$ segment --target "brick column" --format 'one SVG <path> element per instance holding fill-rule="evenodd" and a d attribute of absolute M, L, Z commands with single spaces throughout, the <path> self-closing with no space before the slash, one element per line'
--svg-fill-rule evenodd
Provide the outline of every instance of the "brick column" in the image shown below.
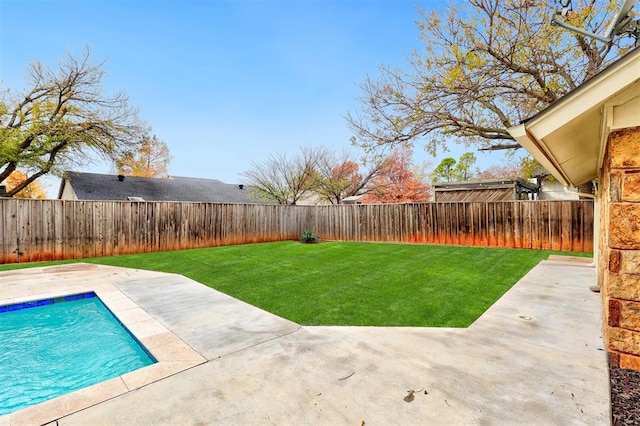
<path fill-rule="evenodd" d="M 600 178 L 600 192 L 602 233 L 600 250 L 599 279 L 602 285 L 602 291 L 604 314 L 604 338 L 610 364 L 624 368 L 640 370 L 640 127 L 615 131 L 609 135 L 608 145 Z"/>

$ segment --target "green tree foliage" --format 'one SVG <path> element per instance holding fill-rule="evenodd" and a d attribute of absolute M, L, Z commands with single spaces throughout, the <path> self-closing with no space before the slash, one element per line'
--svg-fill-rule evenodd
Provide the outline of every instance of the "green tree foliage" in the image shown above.
<path fill-rule="evenodd" d="M 476 162 L 478 158 L 472 152 L 467 152 L 462 154 L 457 163 L 456 168 L 457 179 L 461 181 L 465 181 L 471 179 L 475 174 L 472 169 Z"/>
<path fill-rule="evenodd" d="M 526 178 L 533 178 L 538 176 L 542 174 L 548 174 L 540 164 L 537 160 L 530 156 L 524 156 L 517 162 L 519 171 L 519 177 Z"/>
<path fill-rule="evenodd" d="M 433 180 L 436 182 L 444 181 L 449 182 L 457 180 L 455 176 L 455 172 L 456 160 L 451 157 L 446 157 L 437 165 L 433 173 Z"/>
<path fill-rule="evenodd" d="M 88 49 L 78 58 L 68 54 L 55 71 L 38 62 L 29 66 L 30 88 L 22 92 L 3 89 L 0 93 L 0 181 L 6 180 L 18 168 L 28 177 L 10 191 L 12 195 L 19 192 L 40 177 L 49 173 L 61 174 L 65 167 L 87 161 L 92 153 L 98 153 L 110 159 L 118 157 L 137 146 L 140 135 L 148 131 L 138 118 L 137 111 L 129 105 L 127 96 L 121 93 L 111 96 L 104 94 L 101 85 L 104 73 L 101 63 L 95 64 L 91 62 L 90 53 Z"/>
<path fill-rule="evenodd" d="M 351 142 L 368 150 L 373 150 L 421 140 L 432 154 L 451 140 L 475 144 L 482 149 L 519 148 L 506 129 L 533 115 L 592 77 L 618 55 L 626 51 L 629 45 L 623 46 L 624 40 L 606 44 L 576 34 L 550 24 L 553 8 L 553 1 L 511 0 L 469 0 L 450 3 L 446 14 L 421 10 L 418 26 L 423 48 L 414 52 L 407 71 L 392 67 L 380 67 L 378 78 L 367 78 L 362 85 L 361 108 L 357 113 L 347 115 L 347 121 L 356 135 Z M 574 0 L 568 23 L 596 32 L 603 31 L 610 17 L 614 1 Z"/>
<path fill-rule="evenodd" d="M 439 182 L 443 181 L 447 182 L 458 181 L 465 181 L 471 179 L 477 175 L 473 169 L 477 160 L 475 154 L 469 152 L 462 154 L 458 161 L 451 157 L 447 157 L 442 160 L 434 170 L 432 174 L 432 178 L 434 182 Z"/>
<path fill-rule="evenodd" d="M 135 151 L 130 151 L 126 153 L 121 157 L 115 160 L 115 165 L 117 173 L 129 176 L 166 178 L 168 175 L 168 167 L 171 157 L 168 145 L 160 140 L 154 135 L 151 137 L 144 135 L 141 139 L 139 146 Z"/>

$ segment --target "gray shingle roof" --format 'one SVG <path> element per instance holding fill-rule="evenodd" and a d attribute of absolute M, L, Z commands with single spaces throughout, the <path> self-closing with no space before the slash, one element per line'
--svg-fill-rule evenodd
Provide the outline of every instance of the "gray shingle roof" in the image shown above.
<path fill-rule="evenodd" d="M 64 186 L 70 184 L 79 200 L 96 200 L 125 201 L 131 199 L 128 197 L 138 197 L 146 201 L 176 201 L 199 202 L 256 204 L 261 202 L 249 196 L 250 187 L 233 184 L 226 184 L 219 180 L 183 177 L 172 177 L 167 179 L 126 176 L 122 181 L 117 175 L 110 175 L 69 171 L 65 173 L 65 180 L 62 181 L 59 193 L 61 197 Z"/>

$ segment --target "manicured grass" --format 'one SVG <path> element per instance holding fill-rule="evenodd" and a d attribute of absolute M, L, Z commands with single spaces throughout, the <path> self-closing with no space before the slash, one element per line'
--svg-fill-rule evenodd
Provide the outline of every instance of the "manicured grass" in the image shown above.
<path fill-rule="evenodd" d="M 467 327 L 534 266 L 553 252 L 545 251 L 427 245 L 328 242 L 309 245 L 289 241 L 167 252 L 140 254 L 80 260 L 85 262 L 177 273 L 298 323 L 308 325 Z M 25 265 L 2 265 L 0 270 L 14 269 Z M 39 266 L 66 261 L 31 264 Z"/>

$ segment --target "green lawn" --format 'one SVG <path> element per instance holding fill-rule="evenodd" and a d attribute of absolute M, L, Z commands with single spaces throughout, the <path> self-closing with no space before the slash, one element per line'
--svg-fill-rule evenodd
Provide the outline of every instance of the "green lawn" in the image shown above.
<path fill-rule="evenodd" d="M 283 317 L 304 325 L 413 326 L 436 327 L 467 327 L 534 266 L 553 252 L 530 250 L 427 245 L 332 242 L 310 245 L 289 241 L 285 242 L 242 245 L 179 251 L 130 255 L 79 260 L 84 262 L 178 273 Z M 22 267 L 26 265 L 1 265 L 0 271 Z M 66 261 L 30 264 L 34 266 L 57 263 L 70 263 Z"/>

